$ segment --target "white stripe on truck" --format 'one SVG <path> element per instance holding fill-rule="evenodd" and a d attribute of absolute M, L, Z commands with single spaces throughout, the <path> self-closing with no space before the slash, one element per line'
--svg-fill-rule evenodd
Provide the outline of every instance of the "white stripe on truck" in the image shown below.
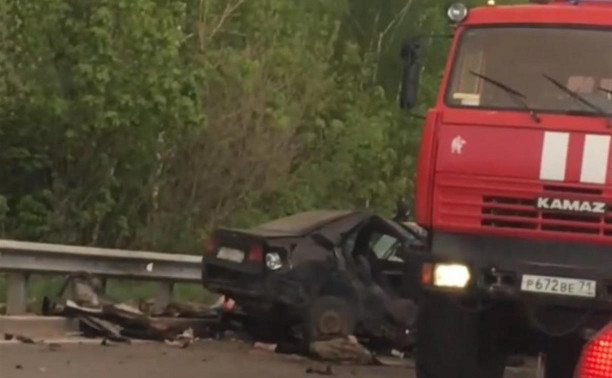
<path fill-rule="evenodd" d="M 584 149 L 582 161 L 580 181 L 583 183 L 600 184 L 604 184 L 606 180 L 609 156 L 610 143 L 611 137 L 603 135 L 586 135 L 585 138 Z"/>
<path fill-rule="evenodd" d="M 565 179 L 565 175 L 569 141 L 569 133 L 555 132 L 544 132 L 544 138 L 542 152 L 540 172 L 540 179 L 545 180 L 563 181 Z"/>

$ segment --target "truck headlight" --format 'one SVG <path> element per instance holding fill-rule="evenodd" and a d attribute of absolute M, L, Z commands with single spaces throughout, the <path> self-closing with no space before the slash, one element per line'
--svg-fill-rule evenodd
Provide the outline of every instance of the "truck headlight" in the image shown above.
<path fill-rule="evenodd" d="M 283 264 L 282 265 L 282 260 L 279 254 L 274 252 L 272 253 L 267 253 L 265 257 L 266 267 L 271 270 L 277 270 L 281 268 L 282 268 Z"/>
<path fill-rule="evenodd" d="M 470 280 L 471 276 L 470 272 L 467 266 L 460 264 L 437 264 L 434 266 L 433 277 L 433 286 L 442 287 L 465 288 Z"/>

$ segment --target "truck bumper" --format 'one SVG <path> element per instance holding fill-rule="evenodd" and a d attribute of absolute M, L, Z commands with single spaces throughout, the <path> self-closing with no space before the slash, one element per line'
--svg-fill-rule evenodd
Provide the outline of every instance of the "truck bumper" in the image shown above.
<path fill-rule="evenodd" d="M 464 264 L 470 269 L 471 278 L 467 288 L 462 290 L 448 290 L 428 287 L 427 290 L 446 291 L 460 296 L 517 301 L 531 304 L 560 306 L 574 308 L 578 310 L 612 311 L 612 245 L 598 245 L 576 244 L 554 241 L 540 241 L 490 236 L 443 233 L 438 232 L 433 234 L 431 249 L 431 254 L 424 261 L 434 262 L 448 262 Z M 534 293 L 523 291 L 521 285 L 523 275 L 532 275 L 579 279 L 596 281 L 596 296 L 592 298 L 565 295 Z"/>

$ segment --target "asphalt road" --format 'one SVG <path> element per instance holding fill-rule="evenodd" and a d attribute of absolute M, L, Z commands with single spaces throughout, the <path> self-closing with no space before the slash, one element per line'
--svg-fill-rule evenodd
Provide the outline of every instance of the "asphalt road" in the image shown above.
<path fill-rule="evenodd" d="M 310 367 L 322 367 L 321 363 L 294 356 L 285 356 L 253 349 L 250 345 L 238 342 L 203 341 L 195 344 L 186 349 L 180 349 L 162 344 L 141 344 L 112 346 L 108 347 L 90 343 L 84 344 L 63 344 L 59 346 L 18 344 L 0 345 L 0 378 L 138 378 L 142 377 L 153 378 L 256 378 L 317 377 L 305 372 Z M 337 366 L 332 366 L 334 377 L 405 378 L 415 378 L 414 368 L 410 367 Z M 536 378 L 533 369 L 511 369 L 506 373 L 506 378 Z"/>

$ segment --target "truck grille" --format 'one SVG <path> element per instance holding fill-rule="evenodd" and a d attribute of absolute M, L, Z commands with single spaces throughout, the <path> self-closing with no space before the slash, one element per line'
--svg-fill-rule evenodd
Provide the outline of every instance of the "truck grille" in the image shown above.
<path fill-rule="evenodd" d="M 510 228 L 533 229 L 537 229 L 537 220 L 539 215 L 535 208 L 535 200 L 509 197 L 489 196 L 483 197 L 482 217 L 481 224 L 484 226 Z"/>
<path fill-rule="evenodd" d="M 530 198 L 507 196 L 483 196 L 482 200 L 481 225 L 485 227 L 512 229 L 533 230 L 594 235 L 612 236 L 612 215 L 609 210 L 605 215 L 577 214 L 536 209 L 536 199 Z M 548 195 L 565 196 L 587 195 L 592 196 L 602 194 L 601 190 L 555 186 L 545 186 L 545 191 Z"/>

